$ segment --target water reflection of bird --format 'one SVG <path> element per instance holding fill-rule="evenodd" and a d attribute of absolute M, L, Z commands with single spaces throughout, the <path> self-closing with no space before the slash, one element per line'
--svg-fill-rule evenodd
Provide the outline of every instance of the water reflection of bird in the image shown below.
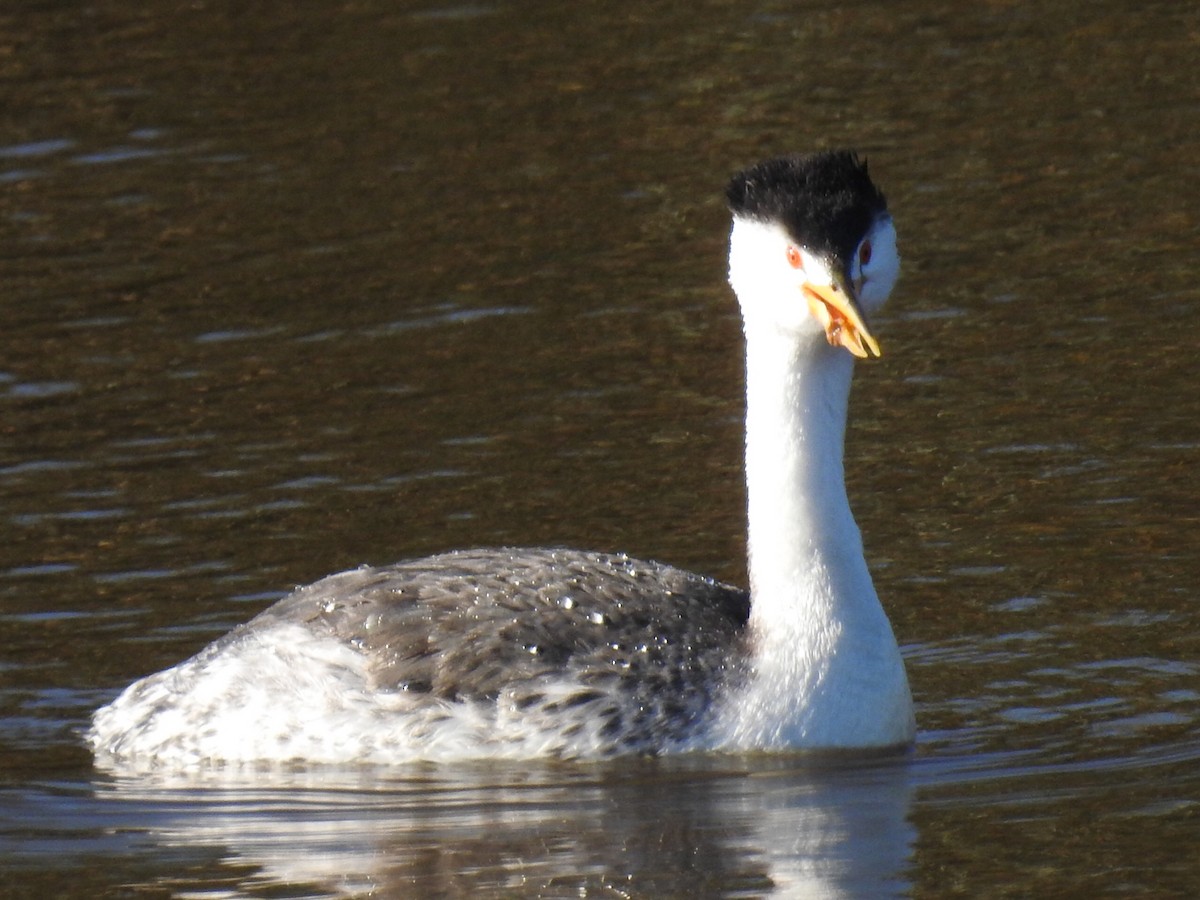
<path fill-rule="evenodd" d="M 883 197 L 855 154 L 836 152 L 766 161 L 734 176 L 726 193 L 733 215 L 728 274 L 741 306 L 747 345 L 746 465 L 749 503 L 749 593 L 675 568 L 622 556 L 554 549 L 465 551 L 334 575 L 298 590 L 180 665 L 138 681 L 95 715 L 89 738 L 101 763 L 185 767 L 216 761 L 300 760 L 326 762 L 538 756 L 587 757 L 624 753 L 702 750 L 882 748 L 908 744 L 915 733 L 910 694 L 897 644 L 872 584 L 844 487 L 842 449 L 854 358 L 879 354 L 865 317 L 885 303 L 899 273 L 896 234 Z"/>

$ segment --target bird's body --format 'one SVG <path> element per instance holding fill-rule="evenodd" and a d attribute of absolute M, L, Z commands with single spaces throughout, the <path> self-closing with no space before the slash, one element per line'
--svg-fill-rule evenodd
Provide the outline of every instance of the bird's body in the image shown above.
<path fill-rule="evenodd" d="M 506 549 L 455 552 L 381 568 L 364 568 L 335 575 L 296 591 L 182 665 L 142 680 L 97 719 L 97 727 L 129 736 L 136 753 L 153 746 L 153 757 L 174 761 L 300 758 L 312 761 L 389 761 L 412 758 L 591 756 L 692 747 L 723 685 L 742 679 L 744 654 L 734 650 L 743 636 L 750 603 L 745 592 L 673 568 L 622 557 L 566 550 Z M 206 732 L 206 722 L 228 718 L 234 708 L 242 723 Z M 187 696 L 189 723 L 175 721 L 180 696 Z M 116 724 L 127 712 L 146 727 L 126 729 Z M 127 755 L 121 740 L 105 747 L 111 755 Z"/>
<path fill-rule="evenodd" d="M 842 478 L 842 450 L 853 358 L 879 352 L 863 316 L 884 302 L 898 274 L 895 235 L 884 201 L 853 154 L 836 153 L 769 161 L 735 176 L 728 193 L 734 216 L 729 275 L 742 306 L 747 342 L 747 476 L 749 503 L 749 592 L 663 565 L 612 555 L 552 549 L 460 551 L 386 567 L 351 570 L 300 589 L 176 667 L 138 681 L 94 717 L 89 739 L 102 761 L 185 768 L 217 762 L 394 762 L 418 759 L 588 757 L 695 750 L 869 749 L 904 746 L 914 738 L 912 703 L 898 647 L 873 587 Z"/>

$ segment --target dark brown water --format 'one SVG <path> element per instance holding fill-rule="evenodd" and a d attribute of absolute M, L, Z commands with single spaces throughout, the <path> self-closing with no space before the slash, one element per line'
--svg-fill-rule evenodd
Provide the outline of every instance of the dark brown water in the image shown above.
<path fill-rule="evenodd" d="M 182 3 L 109 1 L 0 10 L 0 894 L 8 896 L 271 896 L 688 897 L 1193 895 L 1200 887 L 1200 478 L 1200 395 L 1196 390 L 1200 11 L 1186 3 L 644 3 L 638 4 Z M 91 711 L 136 677 L 178 661 L 287 590 L 333 570 L 461 546 L 544 543 L 629 551 L 740 581 L 744 572 L 739 325 L 724 275 L 724 178 L 766 154 L 849 144 L 868 152 L 898 221 L 906 272 L 881 324 L 884 360 L 859 367 L 846 467 L 878 586 L 908 658 L 921 732 L 914 758 L 896 765 L 818 766 L 793 758 L 636 761 L 608 766 L 504 766 L 264 775 L 250 782 L 117 781 L 95 773 L 77 735 Z"/>

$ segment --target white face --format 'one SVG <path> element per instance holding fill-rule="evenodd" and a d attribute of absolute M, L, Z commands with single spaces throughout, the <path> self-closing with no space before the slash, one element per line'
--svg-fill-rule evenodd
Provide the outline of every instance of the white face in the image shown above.
<path fill-rule="evenodd" d="M 892 219 L 888 216 L 877 221 L 856 250 L 850 269 L 851 280 L 855 288 L 860 306 L 867 313 L 874 312 L 883 306 L 898 279 L 900 263 L 896 240 L 896 233 Z"/>
<path fill-rule="evenodd" d="M 817 329 L 817 324 L 809 313 L 800 290 L 805 275 L 813 277 L 813 270 L 801 271 L 788 262 L 792 243 L 785 230 L 776 224 L 759 222 L 751 219 L 735 218 L 730 240 L 729 281 L 738 297 L 746 325 L 753 327 L 771 327 L 788 332 L 801 332 Z M 815 261 L 805 255 L 804 265 L 811 267 Z"/>
<path fill-rule="evenodd" d="M 777 329 L 795 333 L 822 332 L 822 324 L 812 315 L 803 290 L 805 284 L 819 288 L 835 284 L 834 274 L 825 260 L 797 247 L 780 225 L 735 218 L 730 243 L 729 280 L 739 298 L 747 325 L 768 324 Z M 890 217 L 884 217 L 873 226 L 856 250 L 850 269 L 850 276 L 862 310 L 868 314 L 880 308 L 890 293 L 899 275 L 899 257 L 896 245 L 896 233 Z"/>

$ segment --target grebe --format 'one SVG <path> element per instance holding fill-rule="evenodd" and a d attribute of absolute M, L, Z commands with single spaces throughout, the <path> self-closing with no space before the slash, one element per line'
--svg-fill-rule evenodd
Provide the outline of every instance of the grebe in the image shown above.
<path fill-rule="evenodd" d="M 100 764 L 187 768 L 224 763 L 301 761 L 323 763 L 539 757 L 603 757 L 626 753 L 904 747 L 915 738 L 914 714 L 902 658 L 870 576 L 843 482 L 843 442 L 854 359 L 880 354 L 866 319 L 886 301 L 900 272 L 896 235 L 885 200 L 856 154 L 843 151 L 768 160 L 737 174 L 726 189 L 733 218 L 728 277 L 741 305 L 746 343 L 746 459 L 750 592 L 651 561 L 563 549 L 471 550 L 337 574 L 297 590 L 181 664 L 136 682 L 95 714 L 88 738 Z"/>

